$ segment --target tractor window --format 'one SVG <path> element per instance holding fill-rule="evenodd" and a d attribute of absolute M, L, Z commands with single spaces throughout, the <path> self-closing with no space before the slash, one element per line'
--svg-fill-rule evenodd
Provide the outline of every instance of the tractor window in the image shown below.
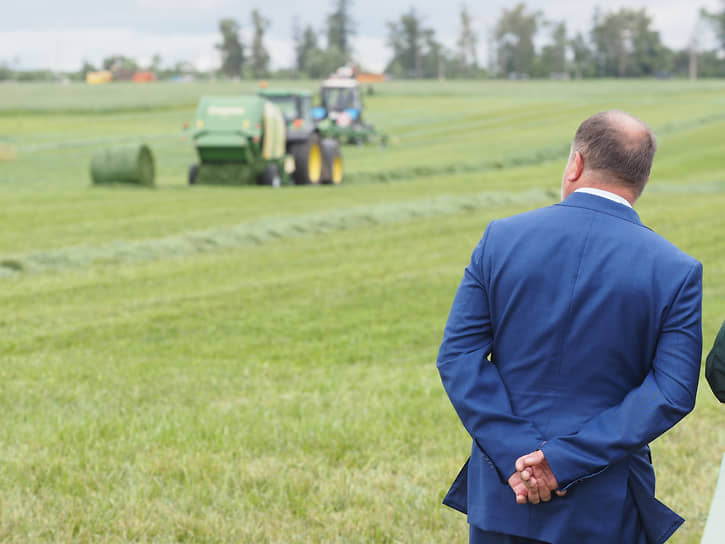
<path fill-rule="evenodd" d="M 286 122 L 289 123 L 296 119 L 298 116 L 296 101 L 293 97 L 286 97 L 266 97 L 266 99 L 276 104 L 281 110 Z"/>
<path fill-rule="evenodd" d="M 305 96 L 299 98 L 299 117 L 307 121 L 311 119 L 311 97 L 303 97 Z"/>
<path fill-rule="evenodd" d="M 328 110 L 335 111 L 342 111 L 346 109 L 360 109 L 360 102 L 358 88 L 337 88 L 329 87 L 322 90 L 324 103 Z"/>

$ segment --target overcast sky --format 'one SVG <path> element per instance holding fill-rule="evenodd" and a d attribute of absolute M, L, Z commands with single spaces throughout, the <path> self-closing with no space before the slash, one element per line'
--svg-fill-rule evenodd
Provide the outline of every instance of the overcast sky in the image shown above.
<path fill-rule="evenodd" d="M 104 0 L 7 0 L 0 19 L 0 62 L 20 69 L 43 68 L 78 70 L 84 58 L 96 65 L 113 53 L 132 57 L 144 65 L 156 52 L 162 56 L 162 65 L 172 65 L 179 60 L 189 60 L 203 70 L 219 65 L 219 56 L 213 45 L 219 41 L 218 20 L 230 16 L 240 22 L 244 38 L 250 34 L 250 11 L 256 7 L 272 22 L 265 40 L 275 68 L 291 66 L 293 57 L 291 38 L 294 17 L 304 26 L 310 24 L 321 31 L 327 14 L 332 10 L 334 0 L 268 0 L 252 2 L 229 0 L 129 0 L 108 2 Z M 356 35 L 353 42 L 355 58 L 369 69 L 382 70 L 391 54 L 385 45 L 386 22 L 396 20 L 414 4 L 427 26 L 433 27 L 439 40 L 453 48 L 459 28 L 460 2 L 433 0 L 353 0 L 352 14 L 356 24 Z M 600 5 L 605 12 L 622 7 L 646 8 L 666 45 L 673 48 L 684 48 L 695 31 L 699 7 L 717 11 L 723 4 L 721 0 L 630 0 L 626 1 L 576 0 L 527 0 L 529 10 L 540 9 L 548 20 L 566 20 L 569 33 L 589 31 L 595 6 Z M 488 59 L 486 34 L 494 25 L 502 10 L 517 5 L 515 1 L 493 0 L 481 1 L 467 0 L 479 37 L 479 59 L 483 64 Z M 701 26 L 700 31 L 706 44 L 713 44 L 711 32 Z M 546 37 L 542 31 L 539 42 Z"/>

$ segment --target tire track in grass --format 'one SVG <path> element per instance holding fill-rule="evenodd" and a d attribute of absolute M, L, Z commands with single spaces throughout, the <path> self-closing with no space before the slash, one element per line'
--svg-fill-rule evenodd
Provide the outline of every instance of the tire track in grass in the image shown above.
<path fill-rule="evenodd" d="M 9 278 L 24 274 L 84 268 L 96 265 L 113 265 L 142 262 L 179 257 L 228 249 L 259 246 L 280 239 L 320 235 L 331 232 L 361 228 L 377 225 L 390 225 L 418 219 L 469 212 L 514 204 L 539 205 L 558 200 L 557 190 L 533 189 L 517 193 L 503 192 L 486 192 L 463 196 L 442 196 L 430 199 L 342 208 L 326 212 L 283 218 L 266 218 L 256 222 L 241 224 L 225 228 L 199 230 L 166 237 L 136 241 L 117 241 L 101 246 L 77 246 L 58 249 L 32 252 L 18 255 L 0 256 L 0 278 Z"/>

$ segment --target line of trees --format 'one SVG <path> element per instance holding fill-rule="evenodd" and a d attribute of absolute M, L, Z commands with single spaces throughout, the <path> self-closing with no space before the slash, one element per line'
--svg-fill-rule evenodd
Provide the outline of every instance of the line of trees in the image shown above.
<path fill-rule="evenodd" d="M 515 78 L 543 77 L 568 78 L 679 76 L 699 77 L 725 77 L 725 62 L 721 54 L 725 51 L 725 0 L 721 10 L 710 12 L 700 8 L 689 45 L 681 50 L 670 49 L 662 43 L 660 34 L 652 25 L 652 18 L 645 9 L 622 8 L 606 11 L 594 8 L 590 29 L 571 33 L 565 22 L 548 19 L 542 11 L 530 10 L 523 1 L 502 10 L 493 26 L 484 32 L 477 30 L 473 15 L 464 3 L 460 8 L 457 40 L 451 49 L 437 38 L 435 29 L 426 23 L 426 18 L 414 6 L 386 24 L 386 43 L 391 55 L 384 72 L 396 78 L 465 78 L 492 77 Z M 271 73 L 269 52 L 265 45 L 265 38 L 271 22 L 256 8 L 249 15 L 251 31 L 246 40 L 242 39 L 240 22 L 230 17 L 219 20 L 220 42 L 215 45 L 221 56 L 220 75 L 232 78 L 299 77 L 322 78 L 344 65 L 358 64 L 352 44 L 357 28 L 352 14 L 353 0 L 331 0 L 331 10 L 320 29 L 308 24 L 303 27 L 296 17 L 292 24 L 293 67 Z M 48 79 L 54 77 L 52 71 L 16 72 L 0 62 L 0 79 Z M 155 55 L 149 68 L 163 78 L 182 73 L 197 75 L 187 62 L 169 68 L 162 68 L 160 56 Z M 138 68 L 134 60 L 121 55 L 113 55 L 103 60 L 102 67 Z M 700 35 L 709 28 L 719 40 L 719 47 L 701 51 Z M 481 64 L 476 52 L 481 38 L 486 40 L 488 55 L 487 63 Z M 85 61 L 79 77 L 95 67 Z"/>
<path fill-rule="evenodd" d="M 225 18 L 219 21 L 219 30 L 221 34 L 222 42 L 215 45 L 221 55 L 221 72 L 228 77 L 240 77 L 247 75 L 256 78 L 266 77 L 269 75 L 270 55 L 264 44 L 264 36 L 270 25 L 270 20 L 263 16 L 258 9 L 253 9 L 250 16 L 252 24 L 252 36 L 251 41 L 247 46 L 243 43 L 240 34 L 240 24 L 232 18 Z"/>
<path fill-rule="evenodd" d="M 477 51 L 478 37 L 473 27 L 473 18 L 465 5 L 460 10 L 460 31 L 455 50 L 450 51 L 437 39 L 434 29 L 425 25 L 424 19 L 413 6 L 396 21 L 388 21 L 387 26 L 387 46 L 392 50 L 392 57 L 384 71 L 395 77 L 425 78 L 440 77 L 478 77 L 486 74 L 478 65 Z"/>
<path fill-rule="evenodd" d="M 615 11 L 605 11 L 595 8 L 590 29 L 571 34 L 565 21 L 548 20 L 543 12 L 531 10 L 522 2 L 502 10 L 494 25 L 485 34 L 489 52 L 488 65 L 481 65 L 477 53 L 480 36 L 476 29 L 473 15 L 465 4 L 460 7 L 457 39 L 454 48 L 447 47 L 437 38 L 435 29 L 427 24 L 424 16 L 414 7 L 386 23 L 386 44 L 392 54 L 384 72 L 396 78 L 469 78 L 473 77 L 536 78 L 648 77 L 657 76 L 725 77 L 725 63 L 719 54 L 725 49 L 725 0 L 720 12 L 698 11 L 698 23 L 692 30 L 692 40 L 688 47 L 674 51 L 663 44 L 659 33 L 652 25 L 652 18 L 645 9 L 621 8 Z M 332 0 L 332 12 L 326 17 L 324 27 L 318 30 L 311 25 L 301 27 L 297 18 L 293 23 L 294 66 L 281 75 L 320 78 L 356 60 L 351 44 L 356 30 L 352 12 L 352 0 Z M 231 18 L 219 22 L 223 40 L 218 46 L 223 56 L 222 72 L 230 76 L 238 76 L 245 71 L 258 78 L 268 73 L 269 57 L 261 41 L 269 23 L 256 9 L 252 16 L 254 31 L 249 70 L 244 70 L 244 50 L 238 38 L 238 26 Z M 720 49 L 699 51 L 698 36 L 709 26 L 720 39 Z"/>
<path fill-rule="evenodd" d="M 434 29 L 425 26 L 423 17 L 413 8 L 388 24 L 387 43 L 393 53 L 385 71 L 394 76 L 415 78 L 452 77 L 504 77 L 513 78 L 546 77 L 566 78 L 573 77 L 634 77 L 683 75 L 711 77 L 725 77 L 725 64 L 719 54 L 725 49 L 725 0 L 721 12 L 711 13 L 701 9 L 698 13 L 698 24 L 692 31 L 694 36 L 688 47 L 681 50 L 673 50 L 663 45 L 659 32 L 652 27 L 652 19 L 645 9 L 622 8 L 607 13 L 595 8 L 590 31 L 570 34 L 564 21 L 548 20 L 542 11 L 529 10 L 524 2 L 503 9 L 494 26 L 488 33 L 489 63 L 485 68 L 479 65 L 475 54 L 478 37 L 472 28 L 472 18 L 465 4 L 461 9 L 457 49 L 449 50 L 437 40 Z M 708 25 L 720 39 L 720 49 L 699 52 L 698 37 Z M 545 45 L 536 48 L 542 37 Z"/>
<path fill-rule="evenodd" d="M 352 0 L 334 0 L 332 12 L 327 16 L 322 33 L 325 37 L 325 48 L 321 45 L 318 32 L 311 24 L 301 28 L 297 19 L 294 20 L 292 29 L 294 53 L 294 65 L 292 71 L 294 76 L 304 76 L 312 78 L 320 78 L 329 74 L 338 68 L 351 62 L 353 54 L 352 47 L 352 39 L 356 31 L 354 21 L 351 14 Z"/>
<path fill-rule="evenodd" d="M 352 38 L 355 34 L 355 25 L 351 14 L 352 0 L 333 0 L 333 10 L 326 18 L 324 27 L 320 32 L 309 24 L 302 28 L 297 17 L 293 22 L 292 33 L 294 52 L 294 64 L 290 70 L 281 70 L 277 75 L 301 77 L 321 78 L 352 61 Z M 270 23 L 256 8 L 251 15 L 253 34 L 250 44 L 245 45 L 241 39 L 239 22 L 231 18 L 222 19 L 218 24 L 222 39 L 216 46 L 222 56 L 221 73 L 229 77 L 241 77 L 248 75 L 255 78 L 270 76 L 270 56 L 264 44 L 264 37 Z M 325 46 L 321 45 L 320 34 L 325 36 Z"/>

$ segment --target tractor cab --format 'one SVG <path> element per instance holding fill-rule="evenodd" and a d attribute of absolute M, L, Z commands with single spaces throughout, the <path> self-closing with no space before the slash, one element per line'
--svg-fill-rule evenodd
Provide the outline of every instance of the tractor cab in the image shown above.
<path fill-rule="evenodd" d="M 315 125 L 312 115 L 312 97 L 311 93 L 307 91 L 287 90 L 268 90 L 267 89 L 259 91 L 259 96 L 279 107 L 284 117 L 287 127 L 287 142 L 297 142 L 307 140 L 311 133 L 315 131 Z"/>
<path fill-rule="evenodd" d="M 321 106 L 314 109 L 313 114 L 316 119 L 328 118 L 340 126 L 347 126 L 361 122 L 362 103 L 359 83 L 353 78 L 332 78 L 325 81 L 321 88 L 320 94 Z"/>

